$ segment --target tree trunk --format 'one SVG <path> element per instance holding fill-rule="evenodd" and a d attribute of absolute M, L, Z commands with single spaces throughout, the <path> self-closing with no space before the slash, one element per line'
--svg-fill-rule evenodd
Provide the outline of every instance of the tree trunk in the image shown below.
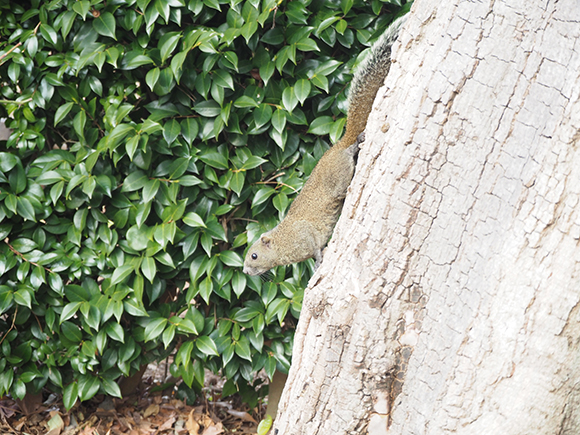
<path fill-rule="evenodd" d="M 576 0 L 464 1 L 416 0 L 393 52 L 394 63 L 385 86 L 379 91 L 344 210 L 321 266 L 309 285 L 295 339 L 293 362 L 275 426 L 278 435 L 355 434 L 580 434 L 580 148 L 580 3 Z"/>

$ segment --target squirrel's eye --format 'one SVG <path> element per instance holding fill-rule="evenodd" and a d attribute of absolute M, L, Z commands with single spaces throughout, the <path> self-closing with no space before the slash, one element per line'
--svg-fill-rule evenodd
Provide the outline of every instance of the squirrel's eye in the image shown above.
<path fill-rule="evenodd" d="M 254 252 L 251 256 L 252 259 L 255 260 L 258 258 L 258 255 L 255 253 Z"/>

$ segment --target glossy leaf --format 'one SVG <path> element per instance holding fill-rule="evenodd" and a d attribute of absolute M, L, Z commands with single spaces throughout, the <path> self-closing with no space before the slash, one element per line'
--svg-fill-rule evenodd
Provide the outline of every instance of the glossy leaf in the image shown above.
<path fill-rule="evenodd" d="M 98 15 L 100 16 L 93 21 L 93 26 L 97 33 L 101 35 L 110 37 L 116 40 L 116 25 L 114 16 L 109 12 L 105 12 Z"/>

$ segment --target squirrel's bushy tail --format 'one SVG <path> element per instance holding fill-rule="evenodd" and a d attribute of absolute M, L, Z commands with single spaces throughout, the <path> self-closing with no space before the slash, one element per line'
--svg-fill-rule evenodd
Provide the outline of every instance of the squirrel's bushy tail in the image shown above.
<path fill-rule="evenodd" d="M 360 133 L 365 130 L 368 117 L 378 90 L 382 86 L 390 68 L 391 58 L 391 48 L 399 33 L 400 29 L 407 19 L 407 14 L 394 21 L 380 38 L 374 43 L 368 56 L 358 67 L 352 80 L 349 95 L 349 105 L 345 135 L 337 145 L 341 147 L 346 148 L 353 144 Z"/>

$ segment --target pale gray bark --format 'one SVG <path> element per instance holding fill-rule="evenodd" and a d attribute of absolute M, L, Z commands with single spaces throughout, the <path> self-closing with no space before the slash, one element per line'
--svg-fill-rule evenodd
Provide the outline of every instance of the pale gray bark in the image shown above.
<path fill-rule="evenodd" d="M 295 340 L 293 363 L 275 426 L 279 435 L 352 434 L 580 434 L 580 101 L 580 3 L 576 0 L 545 1 L 523 0 L 415 0 L 409 19 L 394 49 L 394 66 L 378 96 L 343 213 L 322 264 L 306 292 L 304 305 Z"/>

